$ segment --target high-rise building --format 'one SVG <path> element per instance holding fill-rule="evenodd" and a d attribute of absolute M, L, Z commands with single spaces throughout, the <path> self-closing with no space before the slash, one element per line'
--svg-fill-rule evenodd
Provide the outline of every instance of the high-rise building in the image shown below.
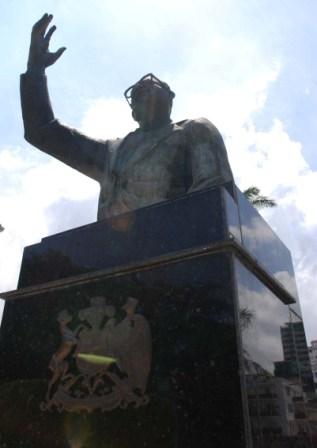
<path fill-rule="evenodd" d="M 315 341 L 311 341 L 311 346 L 307 349 L 309 349 L 309 354 L 311 367 L 313 375 L 314 383 L 316 391 L 317 389 L 317 340 L 313 340 Z"/>
<path fill-rule="evenodd" d="M 304 326 L 302 321 L 285 322 L 285 325 L 281 327 L 281 335 L 284 357 L 284 361 L 296 363 L 298 369 L 298 373 L 302 381 L 303 387 L 306 392 L 314 392 L 313 378 L 308 348 L 305 333 Z"/>

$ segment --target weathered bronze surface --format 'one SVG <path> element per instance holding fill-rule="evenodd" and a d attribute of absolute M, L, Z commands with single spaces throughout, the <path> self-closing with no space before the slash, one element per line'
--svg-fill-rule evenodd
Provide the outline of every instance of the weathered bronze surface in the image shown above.
<path fill-rule="evenodd" d="M 139 123 L 139 128 L 122 139 L 101 141 L 92 139 L 62 124 L 55 119 L 49 98 L 46 81 L 45 68 L 55 63 L 65 50 L 64 46 L 53 53 L 48 50 L 49 42 L 55 26 L 46 31 L 53 16 L 46 14 L 33 26 L 27 72 L 21 76 L 21 98 L 26 140 L 43 151 L 99 182 L 101 189 L 98 213 L 98 219 L 102 219 L 183 195 L 198 190 L 233 180 L 223 139 L 214 125 L 203 118 L 172 123 L 170 117 L 174 94 L 166 83 L 161 82 L 152 74 L 147 75 L 124 93 L 132 109 L 132 116 Z"/>

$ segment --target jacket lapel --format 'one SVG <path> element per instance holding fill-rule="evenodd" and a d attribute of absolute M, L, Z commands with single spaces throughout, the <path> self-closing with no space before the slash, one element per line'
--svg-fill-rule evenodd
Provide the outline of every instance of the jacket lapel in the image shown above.
<path fill-rule="evenodd" d="M 148 156 L 157 146 L 170 137 L 179 126 L 172 123 L 167 126 L 151 134 L 147 135 L 143 132 L 138 130 L 128 135 L 117 149 L 116 158 L 114 168 L 116 171 L 121 173 L 126 170 L 131 166 L 137 163 L 142 159 Z"/>

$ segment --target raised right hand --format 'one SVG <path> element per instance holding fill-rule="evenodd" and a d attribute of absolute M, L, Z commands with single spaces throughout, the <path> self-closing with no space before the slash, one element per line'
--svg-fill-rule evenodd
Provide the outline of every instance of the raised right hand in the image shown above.
<path fill-rule="evenodd" d="M 66 49 L 65 47 L 61 47 L 55 52 L 50 52 L 48 48 L 49 46 L 50 39 L 52 35 L 56 29 L 56 26 L 52 26 L 46 34 L 47 28 L 53 17 L 53 15 L 49 15 L 46 13 L 39 21 L 34 24 L 31 35 L 31 39 L 27 69 L 28 72 L 44 74 L 45 68 L 55 63 L 57 59 L 61 56 Z"/>

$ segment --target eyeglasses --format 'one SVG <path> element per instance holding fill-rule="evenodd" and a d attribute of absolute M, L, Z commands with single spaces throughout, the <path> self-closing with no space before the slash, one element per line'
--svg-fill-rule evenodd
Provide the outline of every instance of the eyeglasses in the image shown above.
<path fill-rule="evenodd" d="M 175 97 L 175 96 L 174 92 L 172 92 L 168 85 L 160 80 L 154 75 L 151 73 L 147 73 L 149 74 L 144 75 L 138 82 L 129 87 L 129 88 L 125 90 L 124 95 L 130 107 L 132 108 L 132 102 L 136 95 L 138 88 L 144 88 L 146 83 L 144 83 L 144 81 L 148 81 L 153 84 L 151 85 L 156 85 L 168 91 L 171 100 Z"/>

